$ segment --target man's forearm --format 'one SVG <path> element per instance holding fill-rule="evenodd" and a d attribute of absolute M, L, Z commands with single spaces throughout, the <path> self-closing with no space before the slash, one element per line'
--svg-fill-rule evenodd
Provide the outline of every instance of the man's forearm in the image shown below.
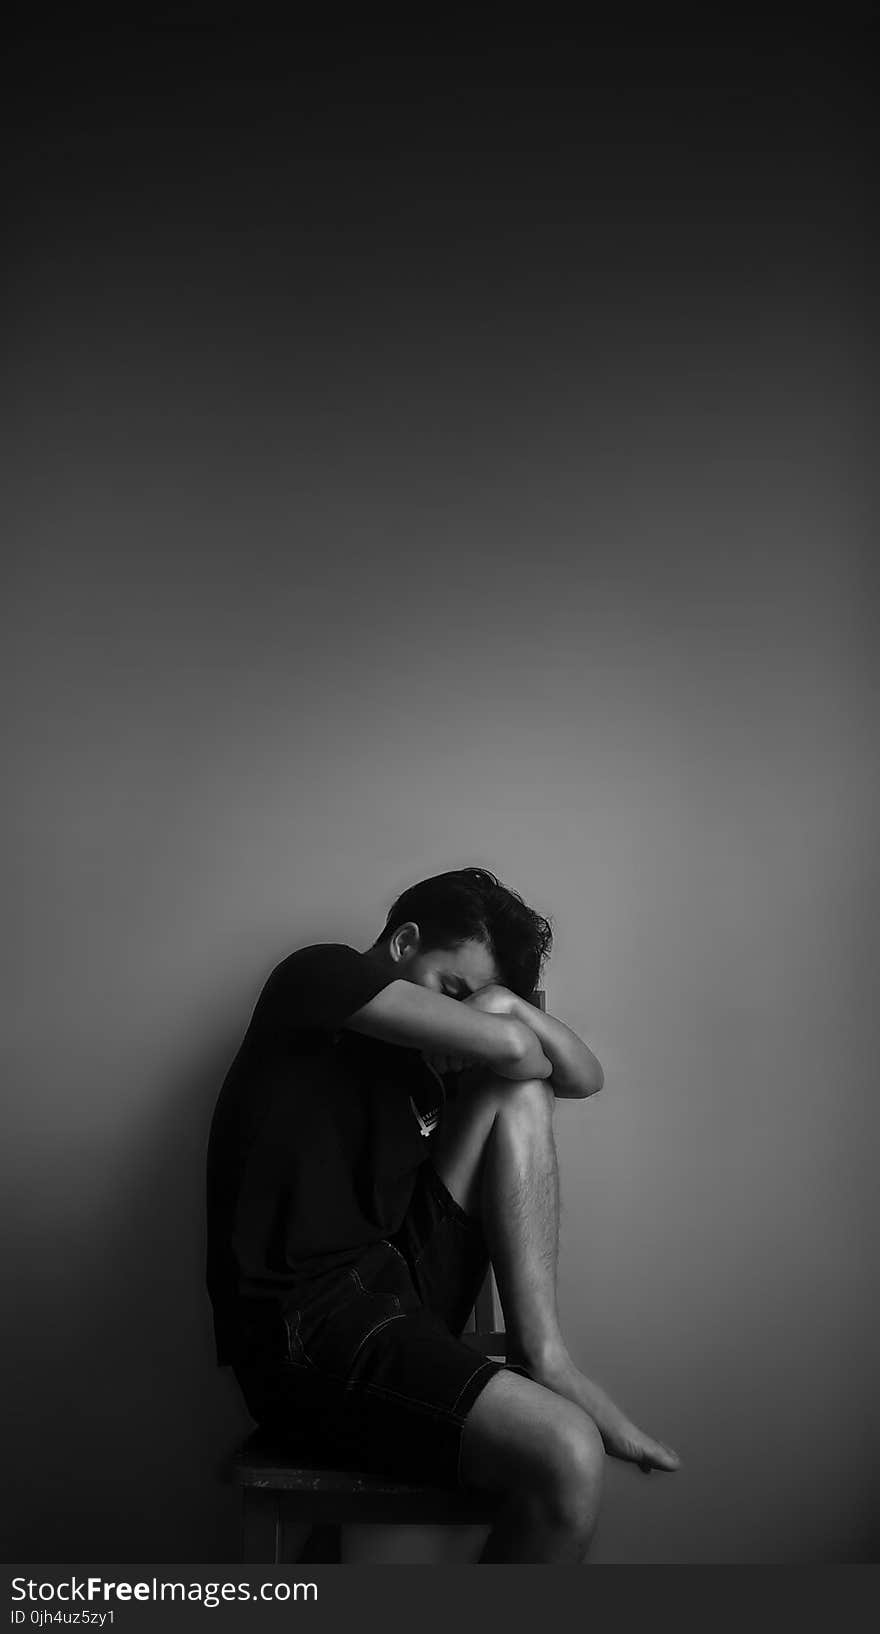
<path fill-rule="evenodd" d="M 536 1034 L 544 1054 L 552 1062 L 553 1070 L 549 1080 L 559 1098 L 584 1098 L 601 1090 L 604 1083 L 604 1073 L 598 1059 L 579 1036 L 562 1021 L 511 993 L 510 1014 L 524 1023 Z"/>

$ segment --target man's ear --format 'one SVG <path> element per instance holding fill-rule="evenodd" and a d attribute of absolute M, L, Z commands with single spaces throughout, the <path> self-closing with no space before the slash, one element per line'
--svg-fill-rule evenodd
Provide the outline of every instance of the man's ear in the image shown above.
<path fill-rule="evenodd" d="M 420 931 L 416 922 L 410 921 L 398 927 L 390 939 L 390 950 L 396 962 L 408 955 L 418 952 L 420 940 Z"/>

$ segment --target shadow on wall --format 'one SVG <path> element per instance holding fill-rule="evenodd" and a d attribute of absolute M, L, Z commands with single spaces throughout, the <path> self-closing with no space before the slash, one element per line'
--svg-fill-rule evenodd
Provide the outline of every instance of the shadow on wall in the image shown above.
<path fill-rule="evenodd" d="M 5 1518 L 6 1558 L 32 1562 L 236 1560 L 240 1551 L 238 1494 L 218 1478 L 222 1459 L 253 1426 L 232 1373 L 215 1365 L 210 1302 L 204 1284 L 206 1143 L 215 1099 L 239 1039 L 206 1051 L 160 1093 L 147 1096 L 149 1123 L 137 1129 L 126 1123 L 124 1150 L 97 1154 L 87 1173 L 78 1158 L 70 1184 L 81 1192 L 75 1207 L 70 1189 L 55 1187 L 55 1213 L 48 1228 L 32 1190 L 27 1214 L 11 1225 L 23 1286 L 15 1292 L 16 1320 L 6 1344 L 13 1412 L 7 1438 L 7 1492 L 15 1513 Z M 66 1210 L 79 1222 L 71 1228 L 63 1222 Z M 95 1201 L 87 1205 L 81 1193 L 92 1189 Z"/>

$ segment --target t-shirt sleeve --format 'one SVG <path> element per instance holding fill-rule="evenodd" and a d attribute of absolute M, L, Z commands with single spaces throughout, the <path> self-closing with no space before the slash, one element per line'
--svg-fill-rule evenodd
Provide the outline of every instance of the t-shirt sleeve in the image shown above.
<path fill-rule="evenodd" d="M 393 973 L 383 972 L 364 954 L 346 944 L 320 943 L 301 948 L 286 958 L 273 970 L 262 992 L 254 1019 L 259 1027 L 281 1035 L 312 1030 L 336 1032 L 357 1011 L 394 979 Z"/>

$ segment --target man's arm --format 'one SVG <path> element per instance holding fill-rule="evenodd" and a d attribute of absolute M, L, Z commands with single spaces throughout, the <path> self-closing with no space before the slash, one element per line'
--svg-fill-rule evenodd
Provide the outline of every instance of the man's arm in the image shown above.
<path fill-rule="evenodd" d="M 483 1063 L 502 1076 L 517 1080 L 537 1077 L 548 1078 L 553 1070 L 551 1060 L 544 1054 L 536 1031 L 513 1014 L 476 1007 L 404 979 L 395 979 L 341 1024 L 345 1027 L 402 1046 L 429 1052 L 448 1052 L 466 1056 Z"/>
<path fill-rule="evenodd" d="M 463 1003 L 478 1008 L 487 1008 L 491 1014 L 505 1015 L 524 1024 L 533 1031 L 544 1054 L 553 1063 L 549 1081 L 558 1098 L 585 1098 L 600 1091 L 604 1084 L 604 1072 L 597 1058 L 580 1037 L 561 1020 L 524 1000 L 499 984 L 493 984 L 468 997 Z"/>

